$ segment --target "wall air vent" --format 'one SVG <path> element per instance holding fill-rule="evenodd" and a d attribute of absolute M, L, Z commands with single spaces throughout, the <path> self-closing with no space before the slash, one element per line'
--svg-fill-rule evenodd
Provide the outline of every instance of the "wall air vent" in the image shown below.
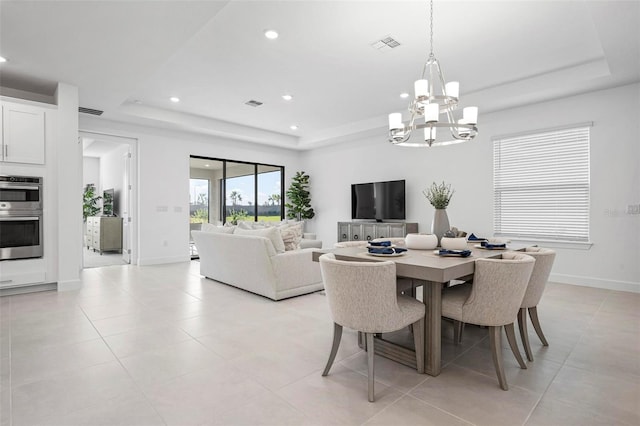
<path fill-rule="evenodd" d="M 388 35 L 370 44 L 373 48 L 379 51 L 386 51 L 397 47 L 401 45 L 399 42 L 390 35 Z"/>
<path fill-rule="evenodd" d="M 263 103 L 255 100 L 250 100 L 246 102 L 245 101 L 245 105 L 251 106 L 253 107 L 257 107 L 263 105 Z"/>
<path fill-rule="evenodd" d="M 89 114 L 92 115 L 100 116 L 102 115 L 104 111 L 83 107 L 79 107 L 78 109 L 79 113 Z"/>

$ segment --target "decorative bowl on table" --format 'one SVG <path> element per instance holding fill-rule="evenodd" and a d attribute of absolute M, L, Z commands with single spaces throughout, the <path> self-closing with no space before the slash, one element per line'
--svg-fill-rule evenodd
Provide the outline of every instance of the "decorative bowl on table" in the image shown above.
<path fill-rule="evenodd" d="M 447 237 L 443 237 L 441 240 L 441 248 L 449 250 L 467 250 L 467 239 L 464 237 L 455 238 Z"/>
<path fill-rule="evenodd" d="M 407 248 L 412 249 L 425 250 L 437 248 L 438 240 L 437 236 L 433 234 L 428 234 L 410 233 L 405 236 L 405 244 Z"/>

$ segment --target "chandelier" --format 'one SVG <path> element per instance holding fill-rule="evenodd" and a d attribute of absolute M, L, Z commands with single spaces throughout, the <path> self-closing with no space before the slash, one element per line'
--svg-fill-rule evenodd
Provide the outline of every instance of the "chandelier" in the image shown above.
<path fill-rule="evenodd" d="M 395 145 L 403 146 L 426 147 L 447 145 L 472 140 L 477 134 L 477 123 L 478 107 L 467 107 L 462 110 L 462 117 L 456 120 L 454 113 L 458 108 L 459 82 L 453 81 L 447 83 L 445 79 L 440 65 L 433 52 L 433 0 L 430 0 L 430 54 L 424 66 L 421 78 L 414 83 L 415 96 L 408 108 L 411 117 L 407 123 L 403 122 L 401 113 L 395 113 L 389 114 L 389 142 Z M 412 133 L 420 129 L 424 129 L 424 138 L 416 137 L 411 140 Z"/>

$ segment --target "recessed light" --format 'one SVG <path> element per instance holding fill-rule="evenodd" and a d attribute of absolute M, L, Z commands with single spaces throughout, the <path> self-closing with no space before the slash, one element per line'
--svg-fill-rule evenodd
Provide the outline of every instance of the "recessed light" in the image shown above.
<path fill-rule="evenodd" d="M 282 95 L 282 98 L 287 101 L 289 101 L 293 99 L 293 96 L 289 94 L 284 94 L 286 95 Z"/>
<path fill-rule="evenodd" d="M 180 102 L 180 99 L 177 97 L 171 97 L 170 100 L 171 102 L 176 103 Z"/>
<path fill-rule="evenodd" d="M 400 94 L 400 97 L 404 99 L 409 97 L 409 94 L 405 92 L 404 92 Z"/>
<path fill-rule="evenodd" d="M 8 62 L 7 61 L 7 59 L 1 56 L 0 57 L 0 63 Z"/>
<path fill-rule="evenodd" d="M 210 164 L 204 164 L 205 167 L 210 167 Z"/>
<path fill-rule="evenodd" d="M 265 30 L 264 33 L 265 37 L 272 40 L 275 39 L 277 39 L 279 35 L 275 30 Z"/>
<path fill-rule="evenodd" d="M 290 128 L 292 130 L 297 130 L 298 128 L 298 126 L 296 125 L 291 125 Z"/>

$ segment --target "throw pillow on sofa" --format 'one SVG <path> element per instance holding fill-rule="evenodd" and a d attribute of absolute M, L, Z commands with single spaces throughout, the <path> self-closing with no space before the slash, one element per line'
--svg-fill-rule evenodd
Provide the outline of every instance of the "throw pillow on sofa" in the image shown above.
<path fill-rule="evenodd" d="M 234 234 L 245 235 L 251 235 L 265 237 L 269 239 L 272 243 L 276 253 L 285 253 L 285 246 L 279 230 L 276 228 L 252 229 L 250 230 L 237 227 Z"/>
<path fill-rule="evenodd" d="M 218 233 L 223 233 L 230 234 L 234 233 L 235 227 L 235 226 L 231 227 L 219 226 L 209 223 L 203 223 L 200 231 Z"/>
<path fill-rule="evenodd" d="M 285 247 L 285 251 L 297 250 L 300 249 L 300 242 L 302 238 L 303 230 L 303 222 L 291 223 L 293 224 L 282 225 L 278 227 Z"/>

